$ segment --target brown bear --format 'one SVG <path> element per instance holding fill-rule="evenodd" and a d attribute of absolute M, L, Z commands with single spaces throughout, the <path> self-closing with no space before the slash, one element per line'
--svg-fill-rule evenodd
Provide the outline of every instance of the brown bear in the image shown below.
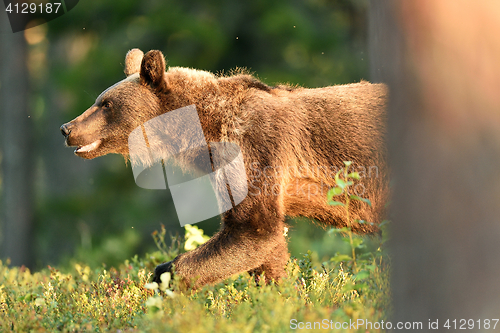
<path fill-rule="evenodd" d="M 192 251 L 181 254 L 172 261 L 156 267 L 154 280 L 158 282 L 161 273 L 172 270 L 172 262 L 176 272 L 188 286 L 195 287 L 220 281 L 236 273 L 247 271 L 252 274 L 264 274 L 266 281 L 283 278 L 285 265 L 289 257 L 285 233 L 285 217 L 305 216 L 332 227 L 348 227 L 343 207 L 327 205 L 326 190 L 335 185 L 334 176 L 337 169 L 344 166 L 343 161 L 353 161 L 350 171 L 358 171 L 361 177 L 360 186 L 355 189 L 358 195 L 370 199 L 372 206 L 354 202 L 350 214 L 357 221 L 351 226 L 357 233 L 375 233 L 383 217 L 388 193 L 385 140 L 387 90 L 384 85 L 365 82 L 313 89 L 283 85 L 272 87 L 263 83 L 251 75 L 242 72 L 229 76 L 217 76 L 208 72 L 171 66 L 167 72 L 163 54 L 155 49 L 144 54 L 136 48 L 127 54 L 125 69 L 127 77 L 104 91 L 90 108 L 77 118 L 60 127 L 68 146 L 76 146 L 75 155 L 90 159 L 110 153 L 118 153 L 129 159 L 128 137 L 133 130 L 148 121 L 167 112 L 194 104 L 207 142 L 229 142 L 240 146 L 248 182 L 248 194 L 242 202 L 223 214 L 220 230 L 209 241 Z"/>

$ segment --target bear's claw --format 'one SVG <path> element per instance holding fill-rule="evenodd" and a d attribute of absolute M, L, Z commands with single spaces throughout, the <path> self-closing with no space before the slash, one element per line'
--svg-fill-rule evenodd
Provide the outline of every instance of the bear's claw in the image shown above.
<path fill-rule="evenodd" d="M 155 282 L 159 284 L 162 282 L 160 278 L 162 274 L 166 272 L 170 272 L 172 275 L 172 261 L 171 261 L 158 265 L 155 269 L 153 277 L 153 282 Z"/>

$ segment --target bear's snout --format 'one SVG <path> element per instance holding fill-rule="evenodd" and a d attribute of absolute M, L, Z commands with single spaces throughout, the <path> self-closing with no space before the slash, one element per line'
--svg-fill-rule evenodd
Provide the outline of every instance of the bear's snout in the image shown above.
<path fill-rule="evenodd" d="M 65 138 L 67 138 L 71 132 L 71 125 L 68 123 L 64 124 L 60 127 L 61 132 Z"/>

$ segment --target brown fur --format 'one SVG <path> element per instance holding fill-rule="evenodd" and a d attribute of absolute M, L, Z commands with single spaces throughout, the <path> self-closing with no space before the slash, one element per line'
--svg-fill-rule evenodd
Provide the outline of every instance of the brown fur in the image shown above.
<path fill-rule="evenodd" d="M 334 185 L 333 176 L 338 168 L 343 167 L 343 161 L 353 161 L 350 171 L 360 171 L 365 192 L 358 194 L 371 200 L 372 207 L 354 203 L 351 214 L 352 218 L 374 223 L 355 223 L 352 228 L 359 233 L 372 233 L 378 230 L 376 224 L 382 221 L 387 194 L 387 186 L 385 158 L 385 124 L 386 86 L 364 82 L 354 84 L 314 89 L 280 86 L 271 88 L 247 73 L 228 77 L 217 77 L 207 72 L 174 67 L 165 72 L 165 61 L 160 51 L 150 51 L 143 57 L 139 74 L 133 73 L 101 94 L 92 107 L 79 117 L 61 127 L 69 146 L 83 146 L 101 139 L 97 149 L 75 153 L 83 158 L 92 158 L 109 153 L 119 153 L 128 157 L 127 138 L 131 131 L 146 121 L 164 113 L 192 104 L 196 106 L 205 137 L 207 142 L 233 142 L 241 148 L 247 173 L 249 194 L 238 206 L 223 214 L 220 231 L 207 242 L 195 250 L 179 255 L 174 261 L 176 272 L 187 282 L 195 278 L 194 286 L 217 282 L 235 273 L 246 271 L 256 274 L 265 273 L 266 279 L 278 279 L 284 275 L 284 266 L 289 257 L 284 233 L 285 216 L 305 216 L 334 227 L 347 227 L 344 209 L 327 205 L 326 191 Z M 171 270 L 171 262 L 157 267 L 155 281 L 163 271 Z M 131 63 L 127 68 L 137 67 Z"/>

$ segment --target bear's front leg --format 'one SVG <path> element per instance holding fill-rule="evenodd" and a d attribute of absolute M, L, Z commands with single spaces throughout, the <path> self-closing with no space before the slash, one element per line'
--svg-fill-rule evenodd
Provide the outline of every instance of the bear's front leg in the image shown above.
<path fill-rule="evenodd" d="M 261 275 L 264 273 L 263 283 L 268 283 L 272 281 L 278 281 L 286 275 L 285 266 L 290 257 L 287 245 L 285 240 L 284 242 L 277 245 L 270 253 L 265 262 L 264 262 L 258 267 L 247 272 L 255 278 L 258 285 L 261 281 Z"/>
<path fill-rule="evenodd" d="M 185 286 L 197 288 L 207 284 L 214 284 L 239 272 L 252 271 L 259 274 L 264 273 L 267 280 L 273 279 L 277 280 L 285 275 L 284 267 L 288 258 L 288 253 L 285 236 L 283 235 L 284 223 L 284 215 L 279 213 L 275 206 L 262 203 L 251 206 L 243 204 L 225 213 L 220 231 L 204 244 L 194 250 L 180 255 L 170 262 L 159 265 L 155 270 L 154 281 L 159 283 L 161 273 L 172 271 L 172 263 L 175 267 L 175 274 L 180 275 Z"/>
<path fill-rule="evenodd" d="M 157 266 L 155 269 L 153 277 L 153 282 L 157 282 L 159 286 L 161 283 L 161 276 L 163 273 L 170 272 L 171 274 L 173 266 L 173 261 L 169 261 L 169 262 L 164 263 Z"/>

